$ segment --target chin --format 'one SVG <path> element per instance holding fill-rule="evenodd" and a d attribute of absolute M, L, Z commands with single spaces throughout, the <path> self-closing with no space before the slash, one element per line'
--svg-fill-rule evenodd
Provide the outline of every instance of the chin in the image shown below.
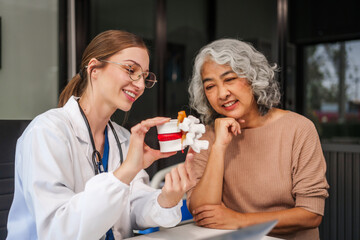
<path fill-rule="evenodd" d="M 231 114 L 223 115 L 230 118 L 238 119 L 242 119 L 244 116 L 244 114 L 243 113 L 234 113 L 236 114 Z"/>
<path fill-rule="evenodd" d="M 131 109 L 131 105 L 130 107 L 120 108 L 119 109 L 125 112 L 132 110 Z"/>
<path fill-rule="evenodd" d="M 130 111 L 132 107 L 132 103 L 131 105 L 127 105 L 121 104 L 117 106 L 117 110 L 118 109 L 125 112 Z"/>

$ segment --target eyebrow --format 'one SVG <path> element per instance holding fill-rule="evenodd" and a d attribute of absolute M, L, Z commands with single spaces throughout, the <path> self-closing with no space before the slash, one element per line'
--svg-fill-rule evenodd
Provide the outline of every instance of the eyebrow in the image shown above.
<path fill-rule="evenodd" d="M 227 74 L 234 73 L 234 71 L 232 70 L 230 70 L 220 75 L 220 78 L 222 78 L 226 76 Z"/>
<path fill-rule="evenodd" d="M 227 71 L 221 74 L 220 77 L 221 78 L 223 78 L 227 75 L 231 73 L 235 73 L 234 72 L 233 70 L 228 70 L 230 71 Z M 204 83 L 208 81 L 211 81 L 213 79 L 211 78 L 206 78 L 201 81 Z"/>
<path fill-rule="evenodd" d="M 139 65 L 141 65 L 135 61 L 130 59 L 126 59 L 125 61 L 129 61 Z"/>
<path fill-rule="evenodd" d="M 142 66 L 137 62 L 133 60 L 129 59 L 128 59 L 124 61 L 129 61 L 134 63 L 135 64 L 136 64 L 142 68 Z M 146 69 L 145 72 L 150 70 L 148 69 Z M 143 71 L 144 71 L 144 70 L 143 69 Z"/>
<path fill-rule="evenodd" d="M 211 78 L 206 78 L 201 81 L 204 83 L 208 81 L 211 81 Z"/>

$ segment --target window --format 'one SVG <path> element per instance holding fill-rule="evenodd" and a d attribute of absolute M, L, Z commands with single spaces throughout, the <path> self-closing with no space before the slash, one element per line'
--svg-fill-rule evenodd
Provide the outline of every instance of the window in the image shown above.
<path fill-rule="evenodd" d="M 360 44 L 360 39 L 354 41 L 350 41 L 334 43 L 313 45 L 305 48 L 305 107 L 306 115 L 314 122 L 323 141 L 342 142 L 346 142 L 353 143 L 360 142 Z"/>
<path fill-rule="evenodd" d="M 195 114 L 189 110 L 188 101 L 189 98 L 187 89 L 188 85 L 188 81 L 191 77 L 195 55 L 199 49 L 207 43 L 206 20 L 207 14 L 206 10 L 208 6 L 206 1 L 194 1 L 188 0 L 182 1 L 170 0 L 166 2 L 167 26 L 167 41 L 165 63 L 165 68 L 164 81 L 166 81 L 166 107 L 166 115 L 176 119 L 178 111 L 185 110 L 187 114 Z"/>

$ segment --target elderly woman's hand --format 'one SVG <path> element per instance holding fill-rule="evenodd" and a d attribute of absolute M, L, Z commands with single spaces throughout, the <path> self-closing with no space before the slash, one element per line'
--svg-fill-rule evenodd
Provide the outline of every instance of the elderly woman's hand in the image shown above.
<path fill-rule="evenodd" d="M 233 118 L 217 118 L 215 121 L 215 126 L 214 124 L 215 130 L 215 137 L 216 137 L 214 145 L 220 146 L 226 148 L 231 141 L 234 135 L 235 136 L 236 136 L 241 133 L 241 128 L 240 123 Z"/>
<path fill-rule="evenodd" d="M 242 222 L 245 215 L 238 212 L 236 212 L 228 208 L 223 204 L 217 205 L 204 205 L 198 208 L 193 211 L 194 220 L 198 226 L 210 228 L 223 229 L 237 229 L 242 227 L 241 221 Z"/>

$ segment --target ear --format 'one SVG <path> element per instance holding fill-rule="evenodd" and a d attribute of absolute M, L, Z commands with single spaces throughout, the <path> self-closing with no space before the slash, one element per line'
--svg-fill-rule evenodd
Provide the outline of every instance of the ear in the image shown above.
<path fill-rule="evenodd" d="M 99 62 L 96 58 L 92 58 L 89 62 L 87 66 L 87 73 L 89 77 L 91 73 L 91 79 L 96 79 L 98 70 L 96 67 L 99 63 Z"/>

